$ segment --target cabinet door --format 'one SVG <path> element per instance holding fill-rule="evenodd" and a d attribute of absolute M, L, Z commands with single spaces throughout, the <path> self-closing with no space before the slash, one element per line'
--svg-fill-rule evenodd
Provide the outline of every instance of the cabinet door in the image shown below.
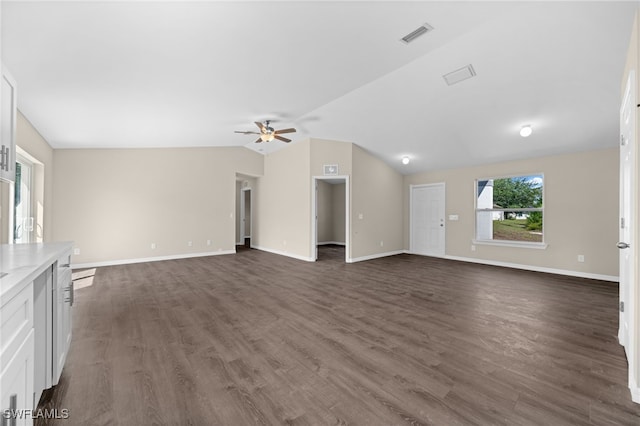
<path fill-rule="evenodd" d="M 10 416 L 15 416 L 16 421 L 15 425 L 24 426 L 33 424 L 32 418 L 33 402 L 33 376 L 34 334 L 32 329 L 18 350 L 5 367 L 0 375 L 0 383 L 2 383 L 0 402 L 0 413 L 8 424 Z"/>
<path fill-rule="evenodd" d="M 53 364 L 54 368 L 52 380 L 52 385 L 56 385 L 59 379 L 66 360 L 67 353 L 70 346 L 72 334 L 72 312 L 71 308 L 73 301 L 73 285 L 72 281 L 71 270 L 68 266 L 65 268 L 59 266 L 57 279 L 58 283 L 54 292 L 55 307 L 54 318 L 56 322 L 54 335 L 54 357 Z"/>
<path fill-rule="evenodd" d="M 2 73 L 0 96 L 1 97 L 0 104 L 0 179 L 11 181 L 15 181 L 15 171 L 16 155 L 15 153 L 16 141 L 17 94 L 16 82 L 3 66 Z"/>

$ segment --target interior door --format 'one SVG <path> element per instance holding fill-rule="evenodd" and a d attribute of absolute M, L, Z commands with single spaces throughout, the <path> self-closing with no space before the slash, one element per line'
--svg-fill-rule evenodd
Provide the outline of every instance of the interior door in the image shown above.
<path fill-rule="evenodd" d="M 440 256 L 444 256 L 445 252 L 445 185 L 442 183 L 438 184 L 411 186 L 411 221 L 410 240 L 411 252 L 417 254 Z"/>
<path fill-rule="evenodd" d="M 634 204 L 636 166 L 635 161 L 635 128 L 636 124 L 635 109 L 635 74 L 631 72 L 627 84 L 620 112 L 620 198 L 619 249 L 620 298 L 619 341 L 625 348 L 629 365 L 629 373 L 632 378 L 635 371 L 634 336 L 633 314 L 636 307 L 634 303 L 636 282 L 633 262 L 635 249 L 633 208 Z"/>

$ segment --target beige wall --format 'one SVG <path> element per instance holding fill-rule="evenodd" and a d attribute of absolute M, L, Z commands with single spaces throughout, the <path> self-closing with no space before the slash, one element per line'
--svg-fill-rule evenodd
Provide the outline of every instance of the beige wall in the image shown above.
<path fill-rule="evenodd" d="M 54 194 L 55 201 L 53 215 L 55 240 L 73 240 L 82 253 L 73 258 L 73 264 L 94 263 L 208 252 L 233 251 L 235 247 L 235 192 L 236 172 L 260 176 L 263 170 L 262 156 L 244 148 L 180 148 L 172 149 L 54 150 Z M 156 243 L 156 249 L 151 249 L 151 243 Z M 205 243 L 211 239 L 210 247 Z"/>
<path fill-rule="evenodd" d="M 36 162 L 34 169 L 34 203 L 37 234 L 37 241 L 52 241 L 53 229 L 52 214 L 53 196 L 53 150 L 50 146 L 22 113 L 18 111 L 16 123 L 16 145 Z M 1 224 L 0 243 L 7 243 L 9 239 L 8 223 L 10 212 L 10 184 L 6 182 L 0 182 L 0 218 Z"/>
<path fill-rule="evenodd" d="M 259 212 L 257 222 L 254 226 L 256 247 L 308 260 L 312 258 L 311 247 L 311 185 L 313 176 L 322 176 L 324 164 L 338 164 L 340 176 L 350 176 L 350 216 L 351 226 L 349 258 L 356 259 L 403 250 L 402 225 L 403 221 L 402 198 L 402 176 L 376 157 L 351 143 L 317 139 L 311 139 L 291 145 L 265 157 L 264 175 L 258 181 L 257 208 Z M 363 219 L 358 219 L 358 213 L 363 213 Z"/>
<path fill-rule="evenodd" d="M 360 147 L 353 145 L 353 170 L 351 200 L 351 258 L 356 259 L 379 254 L 399 251 L 403 250 L 403 240 L 402 236 L 403 222 L 403 180 L 402 176 L 379 159 L 371 155 Z"/>
<path fill-rule="evenodd" d="M 317 239 L 318 243 L 330 242 L 333 241 L 333 210 L 332 206 L 333 192 L 333 185 L 323 181 L 317 181 Z"/>
<path fill-rule="evenodd" d="M 336 184 L 332 185 L 332 198 L 331 202 L 332 212 L 332 230 L 331 241 L 338 243 L 345 243 L 346 230 L 345 217 L 345 184 L 343 183 L 341 184 Z"/>
<path fill-rule="evenodd" d="M 257 180 L 257 190 L 254 196 L 254 208 L 257 213 L 254 218 L 252 245 L 259 248 L 306 259 L 310 258 L 311 215 L 310 146 L 310 140 L 305 140 L 286 147 L 274 153 L 269 154 L 264 157 L 264 174 Z"/>
<path fill-rule="evenodd" d="M 442 182 L 446 183 L 446 255 L 597 274 L 618 276 L 617 226 L 618 216 L 618 149 L 599 151 L 515 161 L 469 168 L 428 172 L 406 176 L 404 180 L 404 247 L 409 250 L 409 197 L 410 185 Z M 544 196 L 545 200 L 544 221 L 544 238 L 548 246 L 546 250 L 480 245 L 476 245 L 476 251 L 470 250 L 475 231 L 474 206 L 474 180 L 480 178 L 534 174 L 544 173 Z M 459 215 L 459 221 L 448 221 L 448 215 Z M 585 263 L 579 263 L 576 259 L 579 254 L 585 255 Z"/>
<path fill-rule="evenodd" d="M 345 176 L 350 176 L 352 173 L 352 148 L 353 144 L 345 142 L 311 138 L 310 154 L 311 170 L 310 176 L 323 176 L 324 172 L 323 165 L 338 165 L 338 175 Z"/>

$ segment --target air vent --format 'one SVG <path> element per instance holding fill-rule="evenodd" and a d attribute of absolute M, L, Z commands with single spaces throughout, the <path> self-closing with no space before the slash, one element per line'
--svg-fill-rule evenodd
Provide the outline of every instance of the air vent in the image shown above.
<path fill-rule="evenodd" d="M 332 165 L 324 165 L 323 168 L 324 175 L 337 175 L 338 173 L 338 165 L 334 164 Z"/>
<path fill-rule="evenodd" d="M 412 42 L 421 36 L 433 30 L 433 27 L 426 23 L 421 26 L 415 30 L 403 37 L 402 37 L 401 41 L 405 43 L 406 44 L 408 44 Z"/>
<path fill-rule="evenodd" d="M 446 81 L 449 86 L 453 85 L 470 78 L 475 76 L 476 72 L 471 64 L 467 66 L 451 72 L 447 74 L 443 75 L 444 80 Z"/>

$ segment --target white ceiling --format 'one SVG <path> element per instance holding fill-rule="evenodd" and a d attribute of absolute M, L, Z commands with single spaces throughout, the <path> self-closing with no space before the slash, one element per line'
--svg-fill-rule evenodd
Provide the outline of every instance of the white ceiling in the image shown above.
<path fill-rule="evenodd" d="M 403 173 L 462 166 L 616 146 L 622 73 L 637 1 L 607 2 L 378 2 L 217 2 L 83 1 L 61 2 L 2 1 L 2 60 L 18 82 L 19 108 L 54 148 L 214 146 L 246 146 L 267 153 L 287 145 L 279 141 L 255 145 L 253 135 L 233 134 L 234 130 L 256 130 L 253 121 L 276 120 L 275 128 L 295 126 L 299 132 L 288 135 L 296 142 L 309 136 L 357 143 Z M 472 63 L 478 76 L 448 87 L 442 75 Z M 398 40 L 426 22 L 435 29 L 408 46 Z M 533 124 L 534 134 L 525 140 L 517 134 L 523 124 Z M 407 167 L 400 163 L 404 154 L 413 159 Z"/>

